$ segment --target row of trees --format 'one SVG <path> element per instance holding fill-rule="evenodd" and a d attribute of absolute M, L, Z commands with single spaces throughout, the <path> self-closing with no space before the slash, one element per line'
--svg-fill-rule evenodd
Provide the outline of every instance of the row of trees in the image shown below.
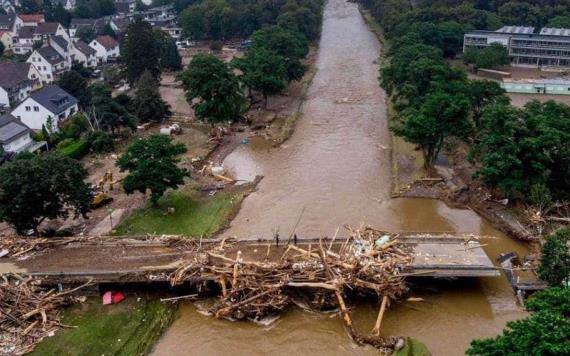
<path fill-rule="evenodd" d="M 181 22 L 185 35 L 195 39 L 206 39 L 219 40 L 234 37 L 247 37 L 255 31 L 267 25 L 277 25 L 303 34 L 307 39 L 312 40 L 318 36 L 321 20 L 322 0 L 306 0 L 301 2 L 296 0 L 280 1 L 274 1 L 264 0 L 260 1 L 246 0 L 235 1 L 217 0 L 200 0 L 181 12 Z"/>
<path fill-rule="evenodd" d="M 446 141 L 451 138 L 461 139 L 468 143 L 471 149 L 471 155 L 479 169 L 476 175 L 487 185 L 512 198 L 531 199 L 531 190 L 568 197 L 570 182 L 567 178 L 570 168 L 568 138 L 570 108 L 564 104 L 531 102 L 521 109 L 511 107 L 508 98 L 496 82 L 468 80 L 464 72 L 449 65 L 444 58 L 450 42 L 435 40 L 438 36 L 429 33 L 441 33 L 442 25 L 449 24 L 449 16 L 454 13 L 457 18 L 464 17 L 474 22 L 467 22 L 470 26 L 476 24 L 476 20 L 469 15 L 475 13 L 493 15 L 492 7 L 483 11 L 476 2 L 465 2 L 457 8 L 449 8 L 449 1 L 437 1 L 430 7 L 419 6 L 415 8 L 408 7 L 403 0 L 374 0 L 374 4 L 384 9 L 379 18 L 386 31 L 386 35 L 390 42 L 386 63 L 381 70 L 382 85 L 392 97 L 397 115 L 393 128 L 394 132 L 420 148 L 424 154 L 426 169 L 430 170 Z M 478 53 L 465 53 L 466 61 L 484 67 L 493 64 L 505 63 L 507 59 L 502 46 L 496 45 Z M 378 13 L 379 9 L 372 7 L 373 12 Z"/>
<path fill-rule="evenodd" d="M 295 31 L 276 26 L 254 32 L 252 38 L 254 43 L 243 58 L 237 58 L 228 64 L 212 55 L 195 55 L 187 68 L 179 77 L 186 91 L 187 100 L 194 103 L 193 107 L 198 118 L 213 122 L 230 121 L 237 120 L 246 108 L 246 99 L 244 95 L 244 87 L 248 89 L 250 102 L 254 101 L 254 93 L 261 93 L 266 107 L 268 96 L 277 94 L 283 90 L 289 82 L 300 79 L 307 70 L 301 60 L 308 54 L 308 42 L 303 35 Z M 235 69 L 239 70 L 239 75 L 235 74 Z"/>

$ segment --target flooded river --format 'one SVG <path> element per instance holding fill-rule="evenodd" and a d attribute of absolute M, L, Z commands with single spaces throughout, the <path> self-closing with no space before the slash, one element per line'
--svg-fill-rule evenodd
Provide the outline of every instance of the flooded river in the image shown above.
<path fill-rule="evenodd" d="M 384 92 L 377 86 L 378 65 L 376 61 L 381 49 L 379 43 L 363 22 L 356 5 L 345 0 L 329 0 L 326 6 L 316 74 L 303 107 L 303 116 L 298 123 L 294 135 L 281 148 L 272 149 L 256 139 L 229 155 L 224 164 L 236 178 L 250 180 L 257 174 L 265 175 L 258 190 L 245 200 L 240 212 L 225 234 L 244 238 L 269 237 L 278 229 L 281 236 L 287 236 L 300 218 L 296 231 L 300 236 L 332 235 L 339 225 L 365 223 L 389 231 L 443 231 L 466 232 L 495 236 L 484 241 L 489 257 L 494 258 L 501 252 L 513 250 L 524 253 L 525 247 L 496 231 L 471 211 L 452 209 L 438 201 L 422 199 L 390 199 L 391 183 L 390 141 Z M 270 326 L 216 320 L 196 312 L 196 305 L 186 304 L 181 307 L 181 314 L 155 347 L 154 355 L 277 355 L 292 354 L 361 355 L 376 354 L 376 350 L 355 346 L 347 336 L 337 314 L 315 314 L 292 309 Z M 462 355 L 473 338 L 496 335 L 507 321 L 524 315 L 516 303 L 505 278 L 490 278 L 450 283 L 434 282 L 413 291 L 413 295 L 424 298 L 424 303 L 404 303 L 389 309 L 382 327 L 384 334 L 413 336 L 424 342 L 434 355 Z M 355 306 L 355 324 L 366 331 L 372 328 L 377 310 L 373 303 Z"/>

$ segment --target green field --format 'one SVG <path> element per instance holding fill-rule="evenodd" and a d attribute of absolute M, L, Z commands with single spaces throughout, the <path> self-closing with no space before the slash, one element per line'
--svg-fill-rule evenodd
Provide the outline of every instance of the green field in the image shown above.
<path fill-rule="evenodd" d="M 32 354 L 40 356 L 53 355 L 81 355 L 86 356 L 117 355 L 134 356 L 148 353 L 165 328 L 169 325 L 175 313 L 175 309 L 155 299 L 129 297 L 121 303 L 114 305 L 101 305 L 101 298 L 90 298 L 84 303 L 69 308 L 64 311 L 62 323 L 66 325 L 74 326 L 74 328 L 60 330 L 53 336 L 43 340 Z"/>
<path fill-rule="evenodd" d="M 115 235 L 170 234 L 197 237 L 209 237 L 226 226 L 247 193 L 245 189 L 241 191 L 218 191 L 215 195 L 211 196 L 206 193 L 198 191 L 192 188 L 186 188 L 180 191 L 171 192 L 160 199 L 158 206 L 148 205 L 136 211 L 128 217 L 116 228 Z"/>

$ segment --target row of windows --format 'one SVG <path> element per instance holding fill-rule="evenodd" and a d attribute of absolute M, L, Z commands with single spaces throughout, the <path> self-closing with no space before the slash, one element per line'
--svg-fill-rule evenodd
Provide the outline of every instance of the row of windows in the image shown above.
<path fill-rule="evenodd" d="M 37 106 L 33 106 L 33 108 L 35 112 L 39 112 L 39 107 Z M 25 110 L 27 111 L 31 111 L 31 107 L 29 106 L 25 106 Z"/>

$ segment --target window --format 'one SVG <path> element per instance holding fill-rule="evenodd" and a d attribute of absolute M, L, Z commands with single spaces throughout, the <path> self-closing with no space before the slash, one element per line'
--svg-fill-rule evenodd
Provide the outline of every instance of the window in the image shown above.
<path fill-rule="evenodd" d="M 31 111 L 31 107 L 29 106 L 25 106 L 25 110 L 27 111 Z"/>
<path fill-rule="evenodd" d="M 49 79 L 51 79 L 51 75 L 49 74 L 48 74 L 45 76 Z"/>
<path fill-rule="evenodd" d="M 34 110 L 35 112 L 39 112 L 39 107 L 38 106 L 34 106 Z"/>

